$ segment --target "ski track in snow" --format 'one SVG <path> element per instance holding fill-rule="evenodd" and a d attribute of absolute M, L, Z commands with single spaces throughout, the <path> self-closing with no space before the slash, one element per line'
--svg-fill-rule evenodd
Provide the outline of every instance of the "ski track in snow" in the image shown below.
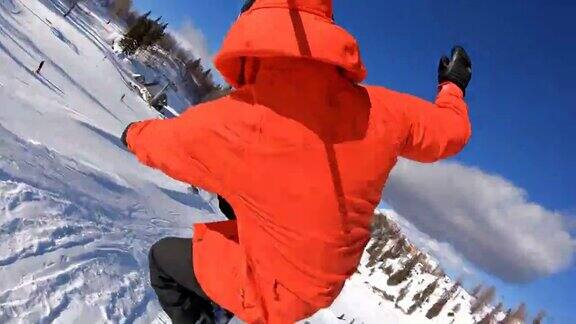
<path fill-rule="evenodd" d="M 5 323 L 18 319 L 27 322 L 52 323 L 65 311 L 72 301 L 82 301 L 101 310 L 102 320 L 112 322 L 126 321 L 132 323 L 145 314 L 146 308 L 152 299 L 147 285 L 146 256 L 147 248 L 153 242 L 153 238 L 140 237 L 139 229 L 131 224 L 135 213 L 127 208 L 123 213 L 114 205 L 108 206 L 97 198 L 73 194 L 68 196 L 31 186 L 29 179 L 7 174 L 23 170 L 33 171 L 33 167 L 19 162 L 18 154 L 7 155 L 3 149 L 0 160 L 0 209 L 2 213 L 0 221 L 0 273 L 4 279 L 0 284 L 0 322 Z M 29 148 L 14 137 L 12 145 L 6 139 L 11 135 L 4 130 L 0 130 L 2 138 L 2 148 L 14 147 L 21 148 L 25 155 L 32 153 L 36 158 L 51 161 L 45 168 L 53 171 L 41 178 L 39 174 L 34 175 L 39 185 L 48 187 L 58 181 L 69 178 L 70 174 L 60 173 L 57 167 L 67 164 L 65 158 L 36 145 Z M 95 173 L 76 165 L 68 171 L 85 178 L 82 183 L 94 182 L 93 190 L 103 192 L 112 190 L 105 174 L 99 174 L 99 181 L 94 181 Z"/>

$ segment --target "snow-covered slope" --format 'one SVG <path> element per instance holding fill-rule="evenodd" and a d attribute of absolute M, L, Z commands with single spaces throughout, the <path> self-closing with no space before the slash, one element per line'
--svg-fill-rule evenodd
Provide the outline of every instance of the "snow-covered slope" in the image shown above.
<path fill-rule="evenodd" d="M 60 2 L 47 0 L 0 0 L 0 278 L 0 323 L 75 323 L 79 322 L 100 323 L 110 322 L 149 323 L 155 318 L 160 309 L 148 284 L 147 275 L 147 250 L 154 241 L 169 235 L 190 236 L 192 222 L 216 220 L 218 216 L 200 197 L 189 195 L 186 186 L 138 164 L 134 157 L 123 149 L 118 138 L 124 127 L 131 121 L 158 117 L 144 101 L 125 84 L 132 71 L 127 71 L 125 62 L 118 61 L 104 41 L 106 30 L 97 18 L 79 11 L 64 20 Z M 34 72 L 43 59 L 47 62 L 39 75 Z"/>
<path fill-rule="evenodd" d="M 216 205 L 188 192 L 186 186 L 138 164 L 134 157 L 123 148 L 118 138 L 124 127 L 131 121 L 158 117 L 131 87 L 133 72 L 166 81 L 177 76 L 169 65 L 151 68 L 140 62 L 127 60 L 115 55 L 108 42 L 120 29 L 91 11 L 93 3 L 84 3 L 66 19 L 62 17 L 65 7 L 57 0 L 0 0 L 0 279 L 0 323 L 151 323 L 159 316 L 160 308 L 148 283 L 147 252 L 152 243 L 165 236 L 191 237 L 191 223 L 220 219 Z M 471 297 L 446 277 L 429 273 L 434 263 L 423 256 L 404 280 L 392 279 L 417 252 L 406 243 L 395 258 L 384 254 L 395 249 L 397 238 L 382 228 L 377 231 L 357 273 L 348 282 L 343 293 L 331 308 L 318 313 L 308 322 L 315 323 L 472 323 L 474 319 L 469 313 Z M 453 286 L 454 291 L 439 315 L 430 320 L 426 316 L 431 307 Z M 180 92 L 172 91 L 169 98 L 182 108 L 192 100 Z M 415 295 L 423 292 L 434 281 L 438 285 L 415 307 Z M 42 60 L 47 62 L 39 75 L 34 72 Z"/>

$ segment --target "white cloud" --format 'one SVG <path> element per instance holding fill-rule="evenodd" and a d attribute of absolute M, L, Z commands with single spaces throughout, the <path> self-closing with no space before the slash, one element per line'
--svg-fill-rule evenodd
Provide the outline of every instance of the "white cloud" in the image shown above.
<path fill-rule="evenodd" d="M 501 177 L 487 174 L 480 170 L 451 162 L 443 162 L 430 165 L 424 165 L 402 160 L 397 166 L 390 177 L 384 197 L 387 204 L 419 229 L 438 242 L 448 242 L 456 252 L 483 270 L 511 282 L 524 282 L 563 270 L 571 264 L 576 245 L 563 223 L 563 216 L 528 201 L 526 192 Z"/>
<path fill-rule="evenodd" d="M 182 47 L 192 52 L 196 58 L 201 58 L 203 67 L 207 69 L 212 69 L 212 75 L 217 83 L 226 83 L 219 72 L 214 68 L 213 61 L 214 55 L 211 51 L 206 37 L 202 30 L 196 27 L 190 19 L 184 21 L 184 22 L 180 28 L 175 30 L 171 29 L 169 32 Z"/>
<path fill-rule="evenodd" d="M 204 64 L 211 63 L 212 61 L 212 55 L 210 50 L 208 44 L 207 40 L 203 32 L 193 24 L 191 20 L 185 20 L 183 24 L 179 29 L 175 30 L 170 30 L 170 34 L 172 34 L 182 47 L 191 51 L 196 57 L 201 58 Z"/>

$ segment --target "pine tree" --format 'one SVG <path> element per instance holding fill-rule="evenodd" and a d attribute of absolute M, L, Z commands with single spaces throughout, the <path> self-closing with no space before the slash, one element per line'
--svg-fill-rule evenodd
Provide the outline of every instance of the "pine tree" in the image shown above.
<path fill-rule="evenodd" d="M 429 284 L 423 291 L 418 293 L 413 297 L 414 303 L 408 310 L 408 314 L 412 314 L 413 312 L 423 304 L 436 289 L 438 287 L 438 283 L 439 279 L 436 279 L 436 280 Z"/>
<path fill-rule="evenodd" d="M 546 312 L 543 310 L 541 310 L 536 316 L 533 321 L 533 324 L 542 324 L 543 320 L 546 315 Z"/>
<path fill-rule="evenodd" d="M 407 242 L 406 238 L 404 236 L 400 236 L 396 243 L 382 255 L 382 259 L 395 259 L 399 258 L 402 254 L 402 252 L 406 250 Z"/>
<path fill-rule="evenodd" d="M 461 281 L 458 281 L 454 283 L 451 288 L 443 293 L 441 297 L 429 310 L 426 314 L 426 318 L 430 319 L 434 318 L 439 315 L 442 310 L 447 303 L 456 293 L 460 287 L 461 285 Z"/>
<path fill-rule="evenodd" d="M 492 286 L 484 291 L 479 292 L 478 296 L 474 302 L 471 307 L 471 313 L 474 314 L 481 310 L 482 308 L 488 304 L 494 299 L 495 295 L 495 288 Z"/>
<path fill-rule="evenodd" d="M 472 291 L 470 294 L 472 296 L 476 298 L 478 298 L 479 294 L 483 289 L 483 285 L 482 284 L 478 284 Z"/>
<path fill-rule="evenodd" d="M 162 24 L 160 21 L 161 17 L 155 20 L 151 20 L 149 17 L 151 13 L 150 11 L 138 18 L 125 35 L 121 43 L 123 51 L 126 55 L 134 55 L 138 49 L 147 48 L 155 44 L 165 36 L 165 31 L 168 25 L 167 23 Z"/>
<path fill-rule="evenodd" d="M 431 274 L 437 277 L 444 277 L 445 275 L 444 271 L 438 264 L 431 272 Z"/>
<path fill-rule="evenodd" d="M 478 324 L 491 324 L 495 322 L 496 320 L 496 315 L 502 311 L 503 305 L 502 303 L 499 303 L 493 310 L 484 316 L 484 319 L 483 317 Z"/>
<path fill-rule="evenodd" d="M 374 266 L 383 259 L 381 258 L 382 254 L 382 251 L 386 245 L 386 241 L 382 240 L 375 240 L 370 246 L 367 250 L 368 256 L 369 254 L 369 259 L 366 265 L 367 269 Z"/>
<path fill-rule="evenodd" d="M 388 285 L 393 286 L 397 285 L 406 280 L 409 276 L 411 272 L 414 268 L 420 261 L 422 257 L 423 256 L 419 253 L 415 255 L 405 264 L 404 268 L 395 273 L 389 277 L 387 281 Z"/>
<path fill-rule="evenodd" d="M 165 33 L 165 35 L 157 42 L 158 46 L 159 46 L 165 50 L 166 52 L 171 53 L 176 50 L 177 43 L 173 36 L 167 33 Z"/>
<path fill-rule="evenodd" d="M 504 324 L 523 324 L 526 318 L 526 306 L 523 302 L 515 311 L 508 313 L 506 317 L 502 322 Z"/>
<path fill-rule="evenodd" d="M 167 28 L 168 24 L 159 24 L 159 23 L 155 21 L 150 24 L 150 28 L 149 29 L 142 39 L 140 47 L 146 48 L 153 45 L 159 41 L 161 39 L 162 39 L 165 34 L 165 29 Z"/>
<path fill-rule="evenodd" d="M 400 290 L 395 302 L 395 307 L 398 307 L 398 303 L 404 299 L 409 291 L 410 288 L 413 282 L 412 279 L 409 283 Z"/>
<path fill-rule="evenodd" d="M 137 51 L 141 44 L 142 40 L 151 27 L 148 18 L 152 11 L 148 11 L 148 12 L 138 18 L 125 35 L 120 44 L 122 46 L 124 54 L 129 55 L 133 55 Z"/>

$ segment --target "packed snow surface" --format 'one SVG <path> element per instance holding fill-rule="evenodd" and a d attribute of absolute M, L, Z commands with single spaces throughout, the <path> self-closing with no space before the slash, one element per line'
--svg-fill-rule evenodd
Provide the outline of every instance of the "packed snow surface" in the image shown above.
<path fill-rule="evenodd" d="M 109 43 L 121 33 L 120 27 L 107 23 L 94 2 L 85 2 L 67 18 L 62 17 L 67 7 L 57 0 L 0 0 L 0 278 L 0 323 L 158 323 L 160 308 L 148 282 L 147 257 L 149 246 L 164 236 L 190 237 L 192 223 L 214 221 L 221 217 L 210 195 L 193 195 L 186 186 L 142 165 L 120 144 L 119 136 L 126 125 L 132 121 L 159 117 L 132 87 L 135 74 L 162 78 L 175 74 L 168 67 L 160 74 L 149 70 L 140 63 L 117 54 Z M 394 303 L 383 297 L 380 290 L 395 297 L 408 282 L 394 287 L 385 286 L 387 276 L 381 270 L 371 271 L 383 264 L 365 266 L 369 256 L 365 255 L 358 274 L 352 277 L 332 308 L 319 312 L 310 323 L 426 323 L 425 309 L 406 315 L 412 296 L 435 279 L 417 269 L 411 279 L 415 289 L 400 302 Z M 190 103 L 186 96 L 172 92 L 169 99 L 181 107 Z M 445 282 L 423 307 L 428 307 L 452 284 Z M 447 312 L 455 301 L 432 322 L 450 322 Z M 456 317 L 459 323 L 470 323 L 472 318 L 464 312 Z M 401 258 L 387 264 L 396 270 L 406 259 Z M 469 296 L 461 290 L 463 304 L 469 303 Z M 46 61 L 42 71 L 35 73 L 40 61 Z"/>

